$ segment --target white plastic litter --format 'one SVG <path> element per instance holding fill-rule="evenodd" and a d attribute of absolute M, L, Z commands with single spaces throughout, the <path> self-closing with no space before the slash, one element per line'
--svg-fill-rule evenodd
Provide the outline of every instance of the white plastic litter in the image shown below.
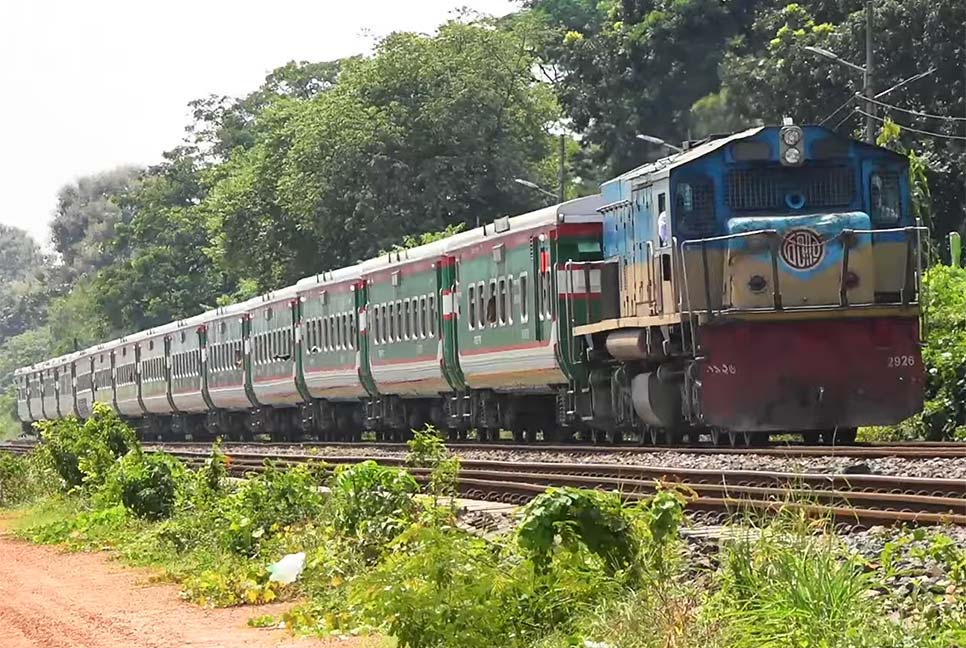
<path fill-rule="evenodd" d="M 269 580 L 285 584 L 290 584 L 297 580 L 304 568 L 306 556 L 304 552 L 293 554 L 289 554 L 280 559 L 279 561 L 268 566 L 268 570 L 270 574 Z"/>

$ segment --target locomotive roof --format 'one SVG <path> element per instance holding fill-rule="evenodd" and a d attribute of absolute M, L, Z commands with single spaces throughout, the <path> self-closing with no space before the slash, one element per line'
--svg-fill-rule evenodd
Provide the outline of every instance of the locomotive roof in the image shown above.
<path fill-rule="evenodd" d="M 665 178 L 674 169 L 694 161 L 722 148 L 730 143 L 752 137 L 766 130 L 782 128 L 778 126 L 758 126 L 739 132 L 709 140 L 691 148 L 637 167 L 602 184 L 607 185 L 626 181 L 630 181 L 647 176 L 653 176 L 648 180 L 654 180 Z M 831 137 L 852 141 L 854 145 L 876 150 L 883 154 L 901 157 L 895 152 L 885 148 L 871 145 L 857 140 L 853 140 L 822 126 L 800 125 L 804 129 L 825 131 Z"/>
<path fill-rule="evenodd" d="M 732 142 L 754 136 L 763 131 L 767 127 L 754 127 L 728 136 L 710 140 L 692 148 L 642 165 L 630 170 L 606 183 L 618 182 L 632 180 L 643 176 L 656 175 L 663 178 L 673 169 L 693 161 L 719 149 Z"/>

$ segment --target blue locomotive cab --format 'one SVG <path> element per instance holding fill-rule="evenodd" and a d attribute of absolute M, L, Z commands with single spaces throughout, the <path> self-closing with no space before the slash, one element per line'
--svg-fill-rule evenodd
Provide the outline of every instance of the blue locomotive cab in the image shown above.
<path fill-rule="evenodd" d="M 821 307 L 900 302 L 912 297 L 919 236 L 911 215 L 905 158 L 891 151 L 855 141 L 820 127 L 787 125 L 780 127 L 762 127 L 710 141 L 625 174 L 601 186 L 605 201 L 604 256 L 618 263 L 620 317 L 654 317 L 694 311 L 713 312 Z"/>
<path fill-rule="evenodd" d="M 574 327 L 599 359 L 610 375 L 610 401 L 618 428 L 626 416 L 619 403 L 629 401 L 641 422 L 663 430 L 706 428 L 755 432 L 809 430 L 897 422 L 921 408 L 921 363 L 918 344 L 918 291 L 921 227 L 917 227 L 910 206 L 907 159 L 895 152 L 844 137 L 820 126 L 797 126 L 788 120 L 781 126 L 759 127 L 687 146 L 680 152 L 630 171 L 602 185 L 604 224 L 603 252 L 618 280 L 604 283 L 602 319 Z"/>

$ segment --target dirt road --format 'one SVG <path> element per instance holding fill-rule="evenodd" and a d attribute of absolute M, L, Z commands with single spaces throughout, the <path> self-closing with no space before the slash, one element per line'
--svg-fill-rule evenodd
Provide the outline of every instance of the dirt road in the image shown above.
<path fill-rule="evenodd" d="M 132 570 L 109 560 L 105 554 L 67 554 L 56 548 L 31 545 L 6 536 L 0 530 L 0 648 L 360 648 L 372 643 L 358 639 L 345 641 L 297 639 L 283 631 L 249 628 L 246 624 L 249 618 L 264 614 L 278 614 L 285 609 L 283 605 L 213 610 L 203 609 L 180 600 L 176 585 L 148 583 L 149 574 L 141 570 Z"/>

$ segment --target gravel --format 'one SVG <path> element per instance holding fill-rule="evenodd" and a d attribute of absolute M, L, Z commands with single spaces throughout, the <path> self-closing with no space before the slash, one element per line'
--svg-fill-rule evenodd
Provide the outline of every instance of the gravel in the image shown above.
<path fill-rule="evenodd" d="M 800 473 L 841 474 L 846 472 L 910 477 L 941 478 L 966 480 L 966 458 L 939 458 L 917 459 L 895 457 L 873 458 L 837 457 L 788 457 L 754 454 L 700 454 L 684 452 L 615 450 L 611 452 L 552 451 L 535 448 L 531 450 L 485 449 L 462 449 L 456 444 L 449 448 L 465 460 L 489 460 L 513 462 L 588 463 L 637 465 L 695 469 L 767 471 Z M 355 446 L 260 446 L 254 444 L 227 448 L 227 452 L 260 452 L 280 454 L 313 454 L 318 456 L 373 457 L 402 457 L 406 453 L 396 450 L 365 445 Z"/>

